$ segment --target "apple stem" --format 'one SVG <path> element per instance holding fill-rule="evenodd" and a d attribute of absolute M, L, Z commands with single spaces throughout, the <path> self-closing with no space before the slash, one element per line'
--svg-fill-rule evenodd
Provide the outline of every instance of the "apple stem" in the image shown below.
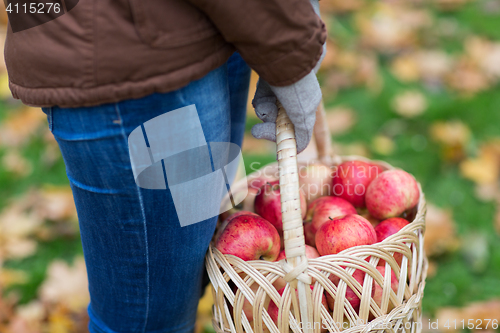
<path fill-rule="evenodd" d="M 329 216 L 329 219 L 332 220 L 334 219 Z"/>

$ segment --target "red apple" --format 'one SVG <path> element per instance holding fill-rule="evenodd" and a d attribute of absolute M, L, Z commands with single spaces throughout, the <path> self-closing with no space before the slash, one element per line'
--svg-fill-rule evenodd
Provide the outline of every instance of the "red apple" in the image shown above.
<path fill-rule="evenodd" d="M 220 235 L 230 221 L 235 218 L 242 215 L 249 215 L 258 216 L 258 215 L 252 212 L 248 211 L 235 210 L 223 220 L 218 229 L 215 239 L 219 239 Z M 221 213 L 220 217 L 221 219 L 223 215 Z"/>
<path fill-rule="evenodd" d="M 258 177 L 254 178 L 248 180 L 248 193 L 242 202 L 242 206 L 243 210 L 253 211 L 254 207 L 255 198 L 260 192 L 261 187 L 268 182 L 272 182 L 276 181 L 276 178 L 269 177 L 263 176 Z M 238 196 L 238 194 L 233 194 L 234 196 Z"/>
<path fill-rule="evenodd" d="M 383 289 L 378 283 L 374 281 L 373 283 L 374 285 L 374 293 L 372 297 L 379 307 L 381 307 L 382 301 L 382 297 Z M 391 269 L 391 288 L 396 294 L 399 286 L 399 282 L 394 272 Z M 386 278 L 385 277 L 385 267 L 379 266 L 377 266 L 377 270 L 381 273 L 382 277 Z M 389 300 L 389 306 L 387 312 L 390 312 L 394 307 L 393 303 Z"/>
<path fill-rule="evenodd" d="M 245 315 L 250 322 L 253 321 L 253 307 L 246 297 L 243 304 L 243 311 Z M 259 288 L 259 284 L 255 282 L 250 286 L 250 288 L 254 294 L 256 294 Z M 266 294 L 265 299 L 264 308 L 267 309 L 269 305 L 270 299 Z M 240 273 L 239 275 L 243 278 L 245 277 L 245 273 Z M 236 293 L 237 290 L 235 285 L 232 291 Z"/>
<path fill-rule="evenodd" d="M 271 300 L 269 304 L 268 311 L 268 313 L 275 324 L 277 327 L 278 325 L 278 321 L 279 307 Z M 321 302 L 323 306 L 328 309 L 328 304 L 325 296 L 323 293 L 322 297 Z M 282 296 L 285 289 L 284 287 L 277 291 Z M 291 302 L 290 310 L 293 312 L 293 302 Z M 314 289 L 313 285 L 310 285 L 311 290 L 315 290 Z M 296 290 L 297 300 L 298 298 L 298 291 Z M 324 331 L 322 328 L 322 332 Z"/>
<path fill-rule="evenodd" d="M 332 190 L 331 189 L 332 195 L 340 197 L 348 201 L 356 207 L 365 207 L 365 197 L 366 191 L 370 183 L 380 174 L 385 170 L 381 166 L 361 161 L 348 161 L 339 165 L 333 173 Z"/>
<path fill-rule="evenodd" d="M 280 248 L 280 237 L 275 227 L 270 223 L 261 217 L 253 215 L 241 215 L 232 219 L 221 232 L 216 242 L 216 247 L 221 253 L 234 255 L 246 261 L 262 259 L 268 261 L 274 261 L 279 254 Z"/>
<path fill-rule="evenodd" d="M 338 217 L 324 223 L 318 231 L 317 231 L 315 239 L 318 252 L 322 255 L 336 254 L 348 248 L 361 245 L 370 245 L 376 243 L 376 233 L 369 221 L 359 215 L 351 214 L 342 217 Z"/>
<path fill-rule="evenodd" d="M 306 217 L 306 221 L 311 221 L 310 231 L 314 234 L 318 231 L 321 226 L 331 218 L 343 216 L 350 214 L 356 214 L 356 208 L 347 201 L 343 199 L 338 197 L 327 196 L 325 197 L 321 197 L 315 200 L 309 204 L 307 211 Z M 314 242 L 313 246 L 316 244 Z"/>
<path fill-rule="evenodd" d="M 377 235 L 377 242 L 381 242 L 388 237 L 396 233 L 404 227 L 410 223 L 406 220 L 398 217 L 393 217 L 383 221 L 374 228 Z"/>
<path fill-rule="evenodd" d="M 300 167 L 298 172 L 299 178 L 299 183 L 300 187 L 304 193 L 307 202 L 309 203 L 314 200 L 322 196 L 330 195 L 331 179 L 331 169 L 327 166 L 318 162 L 316 162 L 305 166 Z"/>
<path fill-rule="evenodd" d="M 311 229 L 312 225 L 312 223 L 307 221 L 303 223 L 304 234 L 305 240 L 305 244 L 311 246 L 315 247 L 315 233 L 313 233 Z"/>
<path fill-rule="evenodd" d="M 305 245 L 305 250 L 306 256 L 308 259 L 312 259 L 317 258 L 320 256 L 316 249 L 314 247 L 307 245 Z M 285 250 L 280 251 L 280 252 L 276 261 L 279 261 L 286 258 Z"/>
<path fill-rule="evenodd" d="M 360 215 L 366 219 L 371 223 L 374 228 L 380 223 L 380 220 L 377 219 L 370 215 L 370 213 L 366 210 L 361 213 L 358 214 Z"/>
<path fill-rule="evenodd" d="M 267 183 L 261 187 L 260 192 L 255 199 L 255 204 L 254 208 L 255 212 L 274 225 L 280 234 L 283 232 L 280 193 L 279 180 Z M 302 216 L 304 219 L 306 212 L 306 202 L 304 196 L 302 192 L 300 192 L 300 201 Z"/>
<path fill-rule="evenodd" d="M 354 291 L 347 285 L 345 296 L 345 298 L 351 305 L 355 311 L 358 311 L 361 301 Z M 365 272 L 359 270 L 355 270 L 352 276 L 362 287 L 364 284 Z M 333 297 L 326 291 L 326 296 L 329 308 L 332 312 L 334 309 L 335 301 Z M 340 277 L 330 274 L 329 278 L 337 287 L 340 281 Z M 374 291 L 372 286 L 372 296 Z"/>
<path fill-rule="evenodd" d="M 371 215 L 378 219 L 383 220 L 392 217 L 400 216 L 404 211 L 414 208 L 418 204 L 419 196 L 419 192 L 418 185 L 414 177 L 408 173 L 402 170 L 388 170 L 380 174 L 368 187 L 366 195 L 366 205 Z"/>
<path fill-rule="evenodd" d="M 305 245 L 306 258 L 310 259 L 314 259 L 319 257 L 320 256 L 316 249 L 315 248 L 308 245 Z M 286 282 L 283 278 L 279 277 L 273 284 L 274 287 L 278 290 L 286 286 Z M 286 255 L 284 250 L 282 250 L 279 254 L 278 258 L 275 260 L 278 261 L 285 259 Z M 313 278 L 313 285 L 315 281 Z"/>
<path fill-rule="evenodd" d="M 396 233 L 404 227 L 410 223 L 406 220 L 398 217 L 394 217 L 383 221 L 375 227 L 375 231 L 377 235 L 377 242 L 381 242 L 388 237 Z M 401 265 L 403 255 L 400 253 L 395 253 L 394 256 L 395 259 L 398 264 Z M 382 266 L 385 265 L 385 260 L 379 260 L 378 266 Z"/>

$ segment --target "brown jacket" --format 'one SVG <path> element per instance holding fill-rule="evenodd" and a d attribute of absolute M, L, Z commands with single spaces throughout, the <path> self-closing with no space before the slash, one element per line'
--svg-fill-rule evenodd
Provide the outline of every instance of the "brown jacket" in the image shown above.
<path fill-rule="evenodd" d="M 186 85 L 191 81 L 198 79 L 224 63 L 234 51 L 238 50 L 249 65 L 272 85 L 285 86 L 295 82 L 310 72 L 320 56 L 326 33 L 324 25 L 314 12 L 308 0 L 80 0 L 77 6 L 67 13 L 54 20 L 30 29 L 13 33 L 9 27 L 5 48 L 5 59 L 13 96 L 30 105 L 39 106 L 50 106 L 57 105 L 65 107 L 90 106 L 133 98 L 139 98 L 155 92 L 168 92 Z"/>

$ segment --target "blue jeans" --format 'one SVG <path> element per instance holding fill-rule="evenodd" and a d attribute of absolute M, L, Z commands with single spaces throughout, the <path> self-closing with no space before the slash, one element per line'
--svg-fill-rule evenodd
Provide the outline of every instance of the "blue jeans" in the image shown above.
<path fill-rule="evenodd" d="M 131 167 L 127 139 L 132 130 L 153 117 L 195 103 L 207 142 L 232 142 L 241 146 L 244 130 L 250 70 L 239 55 L 235 53 L 226 64 L 214 70 L 202 78 L 177 91 L 93 107 L 73 108 L 45 107 L 50 128 L 61 150 L 77 208 L 84 254 L 87 267 L 91 301 L 88 309 L 90 318 L 89 330 L 93 333 L 130 332 L 193 332 L 198 301 L 202 293 L 202 278 L 204 270 L 204 257 L 215 228 L 216 217 L 181 229 L 170 191 L 142 189 L 136 186 Z"/>

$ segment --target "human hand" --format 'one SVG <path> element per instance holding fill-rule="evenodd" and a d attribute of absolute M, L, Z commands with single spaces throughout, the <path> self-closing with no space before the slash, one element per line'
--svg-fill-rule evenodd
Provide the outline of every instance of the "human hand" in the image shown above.
<path fill-rule="evenodd" d="M 316 118 L 316 110 L 321 100 L 322 96 L 320 87 L 314 71 L 311 71 L 308 75 L 292 85 L 281 87 L 272 86 L 263 80 L 259 80 L 256 93 L 252 103 L 255 109 L 257 115 L 264 123 L 255 125 L 252 129 L 252 135 L 258 139 L 265 139 L 276 142 L 276 120 L 278 112 L 276 104 L 278 99 L 285 109 L 295 128 L 295 137 L 297 145 L 297 153 L 302 152 L 307 146 L 311 139 Z"/>

